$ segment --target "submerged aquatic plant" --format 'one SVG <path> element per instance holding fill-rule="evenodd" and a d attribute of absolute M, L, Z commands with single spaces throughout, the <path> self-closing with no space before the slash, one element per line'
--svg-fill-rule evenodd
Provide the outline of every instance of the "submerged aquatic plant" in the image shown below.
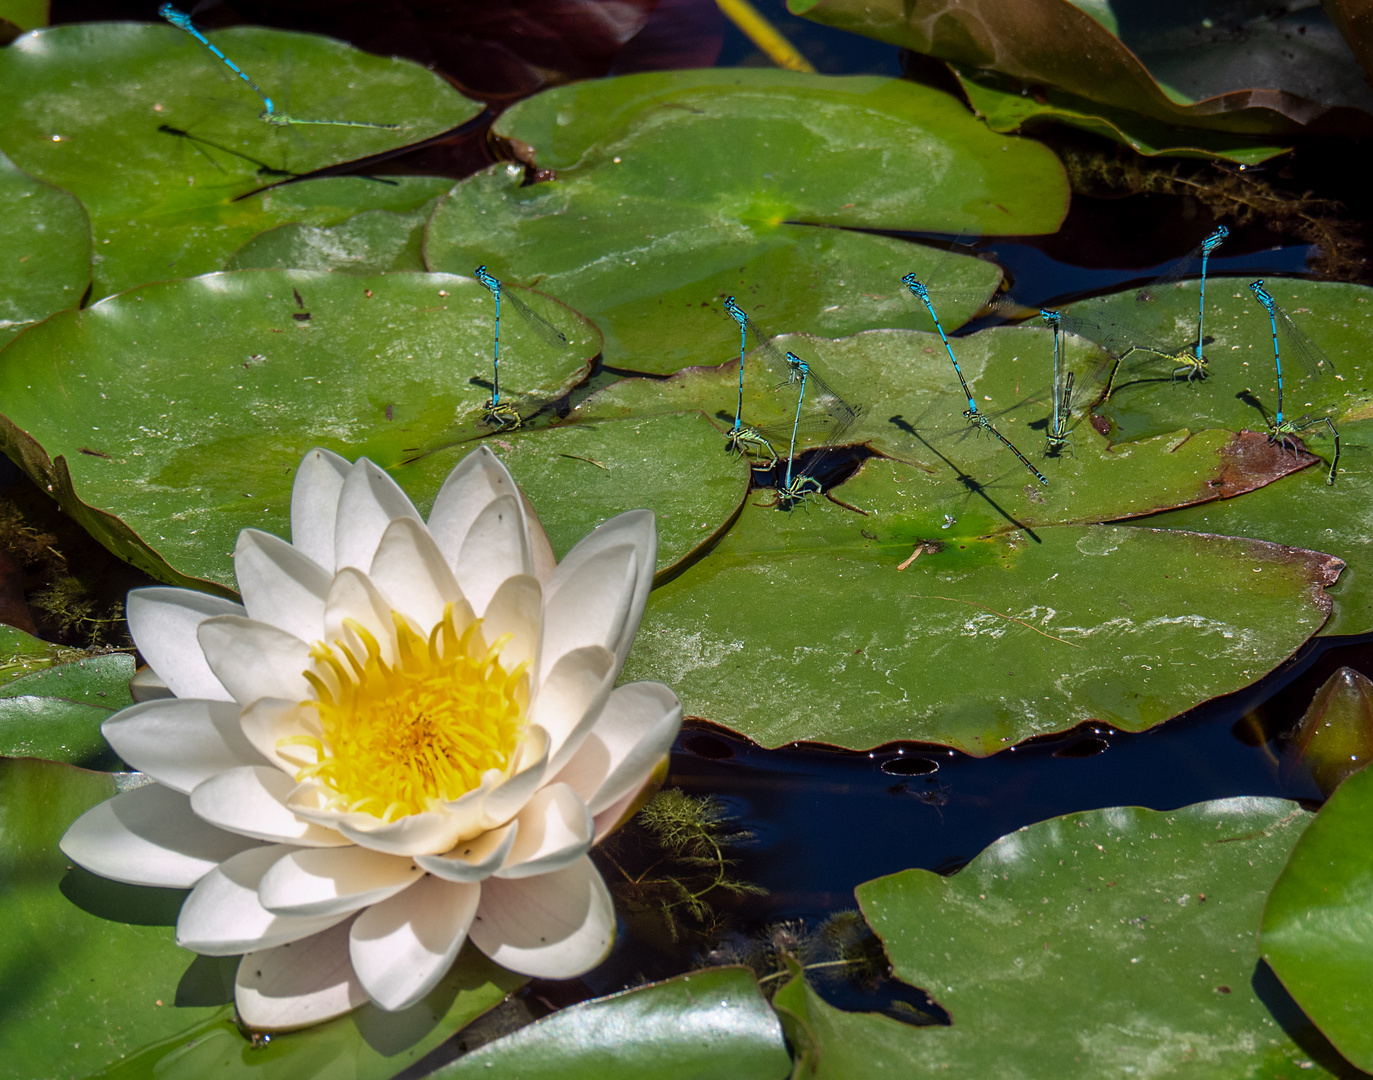
<path fill-rule="evenodd" d="M 722 930 L 723 918 L 716 905 L 722 897 L 766 894 L 766 889 L 732 875 L 738 860 L 729 853 L 754 839 L 749 831 L 735 829 L 725 803 L 713 796 L 693 796 L 672 788 L 656 793 L 620 837 L 602 853 L 623 878 L 612 885 L 612 891 L 630 910 L 644 913 L 661 923 L 672 943 L 686 936 L 708 937 Z"/>

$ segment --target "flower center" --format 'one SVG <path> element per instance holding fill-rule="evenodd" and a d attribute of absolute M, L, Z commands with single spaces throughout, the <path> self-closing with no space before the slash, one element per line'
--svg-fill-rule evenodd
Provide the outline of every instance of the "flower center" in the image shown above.
<path fill-rule="evenodd" d="M 330 809 L 369 812 L 387 821 L 432 809 L 439 802 L 453 800 L 478 786 L 487 770 L 508 771 L 525 731 L 521 701 L 525 663 L 507 673 L 497 658 L 505 639 L 483 650 L 479 619 L 459 634 L 450 603 L 426 640 L 398 613 L 392 612 L 398 643 L 396 664 L 388 664 L 376 639 L 353 619 L 344 622 L 366 649 L 362 657 L 342 641 L 316 644 L 311 651 L 312 669 L 303 673 L 318 697 L 302 704 L 317 710 L 323 738 L 295 737 L 281 742 L 312 747 L 316 760 L 296 773 L 296 780 L 315 779 L 331 791 Z"/>

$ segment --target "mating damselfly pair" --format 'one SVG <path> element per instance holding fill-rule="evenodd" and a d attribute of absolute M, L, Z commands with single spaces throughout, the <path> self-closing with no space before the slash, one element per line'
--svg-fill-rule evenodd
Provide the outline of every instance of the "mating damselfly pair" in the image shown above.
<path fill-rule="evenodd" d="M 778 490 L 778 505 L 786 509 L 822 494 L 825 489 L 816 474 L 824 459 L 823 455 L 813 455 L 805 468 L 796 469 L 796 442 L 798 433 L 823 433 L 831 442 L 839 442 L 860 417 L 863 410 L 852 405 L 807 361 L 790 351 L 783 353 L 736 302 L 735 297 L 729 295 L 724 302 L 725 310 L 739 327 L 740 337 L 738 397 L 733 426 L 728 435 L 728 447 L 740 454 L 750 451 L 770 456 L 773 468 L 778 468 L 780 459 L 773 445 L 786 433 L 788 425 L 756 426 L 743 424 L 744 361 L 748 335 L 753 334 L 774 373 L 783 379 L 774 389 L 799 384 L 795 416 L 790 425 L 789 444 L 784 477 Z M 808 386 L 814 386 L 814 399 L 822 411 L 807 418 L 803 429 L 802 413 Z"/>
<path fill-rule="evenodd" d="M 1082 315 L 1044 308 L 1038 314 L 1054 332 L 1050 415 L 1046 420 L 1046 458 L 1064 453 L 1081 404 L 1073 373 L 1062 362 L 1063 335 L 1071 335 L 1094 344 L 1104 356 L 1092 372 L 1093 404 L 1104 404 L 1121 385 L 1164 380 L 1191 384 L 1206 379 L 1211 365 L 1203 349 L 1210 339 L 1205 335 L 1207 262 L 1211 254 L 1228 236 L 1228 228 L 1220 226 L 1168 270 L 1136 293 L 1134 311 L 1091 306 Z M 1333 485 L 1338 469 L 1340 447 L 1338 431 L 1329 416 L 1292 418 L 1284 412 L 1282 354 L 1298 361 L 1306 379 L 1334 373 L 1334 366 L 1272 297 L 1259 280 L 1249 287 L 1270 319 L 1277 379 L 1277 410 L 1270 416 L 1250 393 L 1243 397 L 1259 405 L 1271 441 L 1296 454 L 1299 434 L 1317 429 L 1333 438 L 1335 448 L 1326 482 Z M 1175 348 L 1148 329 L 1146 315 L 1199 259 L 1201 266 L 1195 337 L 1186 348 Z M 963 415 L 969 424 L 995 435 L 1041 483 L 1045 476 L 999 432 L 978 406 L 935 311 L 930 286 L 912 274 L 902 280 L 929 311 L 968 405 Z M 991 313 L 1004 315 L 1010 305 L 994 300 L 989 306 Z"/>

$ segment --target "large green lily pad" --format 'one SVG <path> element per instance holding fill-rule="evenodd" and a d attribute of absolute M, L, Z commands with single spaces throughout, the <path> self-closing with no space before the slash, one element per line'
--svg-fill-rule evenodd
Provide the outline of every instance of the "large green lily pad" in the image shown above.
<path fill-rule="evenodd" d="M 1346 634 L 1373 630 L 1373 564 L 1369 557 L 1370 503 L 1373 498 L 1373 464 L 1369 457 L 1373 434 L 1373 367 L 1367 359 L 1373 349 L 1373 291 L 1363 286 L 1269 278 L 1266 286 L 1313 342 L 1333 362 L 1339 377 L 1307 378 L 1292 356 L 1284 364 L 1285 413 L 1293 416 L 1332 417 L 1341 435 L 1342 454 L 1335 485 L 1326 484 L 1333 446 L 1323 426 L 1310 429 L 1304 445 L 1325 459 L 1275 485 L 1243 497 L 1175 511 L 1156 519 L 1158 525 L 1265 539 L 1337 554 L 1351 566 L 1333 592 L 1337 605 L 1325 633 Z M 1123 383 L 1099 410 L 1116 440 L 1140 440 L 1183 426 L 1195 431 L 1216 426 L 1267 431 L 1258 403 L 1271 415 L 1277 405 L 1270 322 L 1243 279 L 1213 279 L 1208 283 L 1206 319 L 1208 379 L 1191 385 L 1170 383 L 1166 362 Z M 1124 312 L 1152 335 L 1178 348 L 1195 339 L 1197 282 L 1189 280 L 1148 305 L 1136 302 L 1134 291 L 1076 305 L 1073 310 L 1088 317 Z"/>
<path fill-rule="evenodd" d="M 91 234 L 85 210 L 73 196 L 26 175 L 0 152 L 0 347 L 26 326 L 63 308 L 77 306 L 90 282 Z"/>
<path fill-rule="evenodd" d="M 479 113 L 480 105 L 461 97 L 437 75 L 407 60 L 377 57 L 317 36 L 243 27 L 208 35 L 286 111 L 300 118 L 398 123 L 398 129 L 329 126 L 269 126 L 258 119 L 262 103 L 239 78 L 188 34 L 169 25 L 112 24 L 69 25 L 31 32 L 0 52 L 0 79 L 12 99 L 25 104 L 0 114 L 0 148 L 29 174 L 79 197 L 90 213 L 96 252 L 95 295 L 99 297 L 149 281 L 216 271 L 240 244 L 271 226 L 294 221 L 325 227 L 366 209 L 414 210 L 447 184 L 432 178 L 370 180 L 362 177 L 323 179 L 249 196 L 256 189 L 297 174 L 406 145 L 462 123 Z"/>
<path fill-rule="evenodd" d="M 250 1075 L 295 1080 L 339 1076 L 339 1068 L 360 1079 L 390 1077 L 489 1008 L 523 981 L 468 949 L 451 973 L 421 1004 L 392 1015 L 369 1006 L 317 1028 L 275 1037 L 267 1047 L 255 1050 L 232 1021 L 232 979 L 236 960 L 198 958 L 174 945 L 172 927 L 185 892 L 120 885 L 71 867 L 56 845 L 71 821 L 131 779 L 38 760 L 0 760 L 0 912 L 8 931 L 0 937 L 1 996 L 7 1021 L 0 1029 L 0 1075 L 15 1077 L 55 1076 L 75 1080 L 109 1067 L 103 1075 L 131 1080 L 155 1075 L 163 1080 Z"/>
<path fill-rule="evenodd" d="M 473 1076 L 517 1077 L 522 1080 L 762 1080 L 781 1080 L 790 1074 L 792 1065 L 777 1016 L 764 1000 L 752 973 L 743 968 L 713 968 L 570 1007 L 476 1050 L 433 1074 L 436 1080 Z"/>
<path fill-rule="evenodd" d="M 101 735 L 100 725 L 117 710 L 132 704 L 128 682 L 134 671 L 133 657 L 124 653 L 100 653 L 20 677 L 0 687 L 0 755 L 8 757 L 34 757 L 93 768 L 116 769 L 123 765 Z"/>
<path fill-rule="evenodd" d="M 464 272 L 483 261 L 499 275 L 546 289 L 596 319 L 606 332 L 608 364 L 661 374 L 692 364 L 718 363 L 738 348 L 737 330 L 717 302 L 731 293 L 769 334 L 793 329 L 842 335 L 875 325 L 927 326 L 926 316 L 905 297 L 898 278 L 945 262 L 943 255 L 881 237 L 818 230 L 816 226 L 1021 234 L 1053 231 L 1066 211 L 1067 188 L 1060 163 L 1038 143 L 990 134 L 951 97 L 917 84 L 871 77 L 839 78 L 774 71 L 725 70 L 637 75 L 551 90 L 513 108 L 499 120 L 497 130 L 557 177 L 523 186 L 523 169 L 499 166 L 461 182 L 436 211 L 426 233 L 425 260 L 433 268 Z M 979 308 L 996 286 L 995 269 L 954 257 L 939 276 L 961 296 L 949 302 L 946 325 L 958 326 Z"/>
<path fill-rule="evenodd" d="M 76 312 L 62 313 L 17 340 L 0 355 L 3 448 L 108 548 L 162 580 L 232 587 L 231 551 L 238 531 L 248 525 L 285 533 L 291 479 L 305 450 L 318 444 L 389 467 L 432 446 L 478 437 L 481 406 L 488 396 L 494 304 L 488 291 L 471 279 L 429 274 L 392 274 L 365 279 L 323 272 L 246 271 L 149 286 Z M 600 344 L 599 335 L 573 312 L 549 306 L 571 340 L 568 348 L 555 349 L 515 322 L 502 331 L 507 389 L 556 398 L 585 376 Z"/>
<path fill-rule="evenodd" d="M 555 88 L 518 105 L 501 116 L 496 133 L 528 145 L 540 166 L 558 170 L 557 188 L 584 177 L 613 175 L 617 192 L 715 208 L 746 222 L 795 220 L 849 227 L 909 229 L 937 221 L 946 233 L 968 228 L 978 232 L 1025 235 L 1055 230 L 1066 210 L 1066 188 L 1050 152 L 1038 144 L 989 134 L 950 96 L 916 83 L 872 76 L 835 77 L 767 69 L 708 69 L 648 73 Z"/>
<path fill-rule="evenodd" d="M 834 494 L 868 516 L 824 500 L 787 513 L 768 507 L 761 491 L 726 538 L 704 559 L 652 594 L 625 676 L 663 680 L 674 687 L 689 713 L 722 724 L 770 748 L 803 739 L 862 749 L 898 740 L 930 741 L 984 756 L 1029 738 L 1094 720 L 1128 730 L 1146 729 L 1210 698 L 1247 686 L 1289 655 L 1325 621 L 1330 602 L 1323 592 L 1343 564 L 1326 556 L 1254 541 L 1117 526 L 1054 526 L 981 537 L 927 529 L 903 515 L 904 491 L 917 470 L 877 458 Z"/>
<path fill-rule="evenodd" d="M 964 869 L 949 877 L 914 869 L 860 885 L 856 891 L 862 911 L 883 942 L 897 977 L 925 989 L 951 1014 L 952 1026 L 910 1027 L 876 1016 L 836 1014 L 792 985 L 777 1000 L 805 1022 L 816 1076 L 832 1080 L 879 1075 L 1084 1080 L 1111 1077 L 1323 1076 L 1332 1061 L 1312 1061 L 1276 1020 L 1269 1006 L 1281 1007 L 1281 991 L 1260 964 L 1255 934 L 1264 897 L 1311 816 L 1290 801 L 1245 798 L 1204 803 L 1170 812 L 1120 808 L 1070 815 L 1024 828 L 995 842 Z"/>
<path fill-rule="evenodd" d="M 1263 954 L 1299 1005 L 1344 1056 L 1364 1070 L 1373 1069 L 1373 1037 L 1370 1033 L 1373 999 L 1368 974 L 1373 962 L 1373 880 L 1369 858 L 1373 847 L 1373 776 L 1366 768 L 1347 779 L 1328 800 L 1302 838 L 1272 890 L 1264 910 L 1260 944 Z"/>
<path fill-rule="evenodd" d="M 1115 447 L 1088 422 L 1091 399 L 1105 390 L 1104 380 L 1092 376 L 1106 356 L 1090 342 L 1070 338 L 1065 345 L 1065 362 L 1078 379 L 1068 449 L 1046 457 L 1045 437 L 1051 414 L 1052 334 L 1043 328 L 1011 327 L 985 331 L 955 341 L 960 366 L 982 410 L 995 417 L 995 425 L 1050 482 L 1044 486 L 993 437 L 971 429 L 961 414 L 968 407 L 939 337 L 933 333 L 876 330 L 835 341 L 800 335 L 784 335 L 777 344 L 807 359 L 842 394 L 866 412 L 842 438 L 917 467 L 903 475 L 903 487 L 883 513 L 899 512 L 916 535 L 945 540 L 1022 527 L 1118 519 L 1237 494 L 1267 483 L 1314 460 L 1280 451 L 1260 435 L 1239 436 L 1218 428 L 1201 432 L 1171 431 L 1126 447 Z M 584 401 L 575 415 L 591 418 L 650 416 L 679 409 L 702 409 L 729 427 L 738 402 L 738 367 L 730 365 L 685 372 L 666 380 L 626 379 Z M 777 385 L 779 376 L 756 354 L 746 359 L 744 421 L 774 430 L 773 448 L 785 457 L 798 387 Z M 821 445 L 831 436 L 822 429 L 801 435 L 798 446 Z M 811 398 L 803 419 L 822 420 L 825 410 Z"/>

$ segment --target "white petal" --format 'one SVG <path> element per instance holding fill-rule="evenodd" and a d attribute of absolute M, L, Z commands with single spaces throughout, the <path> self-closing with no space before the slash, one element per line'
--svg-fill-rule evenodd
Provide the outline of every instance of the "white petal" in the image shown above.
<path fill-rule="evenodd" d="M 493 643 L 506 633 L 513 635 L 510 641 L 502 647 L 500 658 L 501 666 L 508 672 L 527 660 L 533 668 L 536 663 L 542 617 L 542 589 L 535 576 L 520 574 L 508 578 L 499 586 L 487 605 L 483 618 L 482 634 L 487 642 Z"/>
<path fill-rule="evenodd" d="M 429 530 L 449 566 L 456 569 L 463 544 L 472 525 L 485 508 L 496 498 L 517 493 L 518 489 L 509 472 L 487 446 L 480 446 L 460 461 L 449 474 L 436 497 L 429 518 Z"/>
<path fill-rule="evenodd" d="M 310 688 L 302 673 L 310 665 L 309 646 L 300 639 L 274 627 L 239 616 L 221 616 L 202 622 L 196 632 L 202 650 L 216 676 L 240 704 L 247 705 L 263 697 L 302 700 L 311 694 Z"/>
<path fill-rule="evenodd" d="M 326 915 L 356 910 L 392 896 L 418 881 L 422 874 L 409 859 L 392 856 L 357 847 L 327 849 L 316 848 L 296 851 L 283 858 L 264 875 L 259 891 L 262 904 L 273 913 L 303 916 Z"/>
<path fill-rule="evenodd" d="M 315 934 L 347 918 L 347 914 L 312 918 L 296 918 L 274 915 L 261 906 L 256 892 L 262 875 L 293 848 L 281 845 L 270 845 L 245 851 L 223 862 L 199 881 L 183 904 L 177 920 L 176 945 L 204 955 L 221 956 L 234 955 L 287 943 Z"/>
<path fill-rule="evenodd" d="M 518 835 L 518 822 L 512 821 L 509 825 L 489 830 L 470 840 L 462 842 L 444 855 L 418 855 L 414 861 L 423 869 L 437 877 L 456 882 L 477 883 L 490 876 L 506 861 Z"/>
<path fill-rule="evenodd" d="M 489 770 L 480 787 L 451 802 L 443 804 L 439 810 L 404 817 L 389 823 L 371 813 L 337 809 L 330 806 L 335 794 L 317 781 L 306 780 L 295 787 L 286 799 L 286 806 L 301 818 L 338 831 L 360 846 L 389 855 L 409 856 L 448 850 L 461 840 L 478 835 L 483 831 L 483 807 L 486 799 L 502 780 L 499 771 Z"/>
<path fill-rule="evenodd" d="M 188 590 L 161 587 L 131 590 L 127 599 L 127 616 L 131 634 L 142 655 L 177 697 L 228 700 L 232 697 L 212 671 L 197 641 L 196 628 L 206 619 L 218 616 L 245 614 L 242 606 L 220 598 Z"/>
<path fill-rule="evenodd" d="M 556 781 L 567 783 L 586 801 L 591 813 L 597 814 L 640 786 L 663 756 L 669 752 L 681 725 L 683 710 L 681 703 L 669 688 L 659 683 L 641 682 L 620 686 L 612 691 L 592 729 L 576 753 L 556 776 Z"/>
<path fill-rule="evenodd" d="M 212 777 L 195 788 L 190 797 L 191 808 L 198 817 L 220 828 L 264 841 L 308 847 L 340 847 L 350 842 L 336 831 L 301 819 L 285 807 L 286 798 L 296 786 L 296 782 L 276 767 L 264 764 L 233 769 Z"/>
<path fill-rule="evenodd" d="M 529 536 L 534 576 L 544 585 L 551 580 L 556 570 L 557 562 L 550 542 L 538 516 L 529 500 L 520 492 Z"/>
<path fill-rule="evenodd" d="M 337 507 L 344 480 L 352 466 L 347 460 L 328 450 L 316 447 L 306 454 L 297 472 L 293 486 L 290 510 L 292 545 L 331 574 L 335 568 L 334 538 Z"/>
<path fill-rule="evenodd" d="M 160 698 L 126 708 L 104 722 L 101 729 L 108 742 L 125 762 L 163 785 L 186 795 L 202 781 L 223 771 L 245 765 L 263 763 L 263 758 L 242 733 L 238 703 L 191 699 Z"/>
<path fill-rule="evenodd" d="M 481 886 L 470 884 L 458 884 L 427 876 L 412 888 L 361 913 L 350 930 L 350 952 L 353 968 L 370 998 L 384 1010 L 397 1011 L 415 1004 L 431 991 L 448 971 L 464 941 L 479 901 Z"/>
<path fill-rule="evenodd" d="M 613 654 L 598 644 L 572 650 L 562 656 L 539 687 L 530 708 L 530 721 L 548 730 L 550 741 L 550 773 L 556 773 L 570 760 L 595 724 L 612 688 L 618 670 Z"/>
<path fill-rule="evenodd" d="M 355 843 L 373 850 L 399 856 L 412 856 L 422 854 L 435 854 L 449 850 L 457 843 L 467 824 L 464 818 L 444 808 L 407 815 L 388 823 L 371 815 L 351 814 L 341 817 L 336 826 L 339 832 Z"/>
<path fill-rule="evenodd" d="M 597 588 L 594 582 L 604 576 L 608 584 L 618 580 L 614 569 L 619 557 L 609 557 L 607 553 L 627 543 L 636 551 L 631 592 L 624 617 L 620 619 L 615 601 L 607 597 L 595 605 L 607 633 L 614 631 L 614 639 L 586 638 L 577 644 L 595 640 L 615 653 L 619 665 L 623 665 L 641 620 L 654 577 L 657 541 L 655 520 L 652 510 L 635 510 L 620 514 L 599 526 L 575 546 L 559 565 L 553 579 L 545 588 L 546 597 L 556 598 L 563 589 L 589 573 L 593 582 L 578 582 L 567 602 L 567 609 L 575 622 L 583 597 Z"/>
<path fill-rule="evenodd" d="M 235 551 L 235 573 L 249 618 L 277 627 L 308 643 L 322 638 L 324 605 L 331 574 L 295 547 L 278 537 L 253 529 L 245 529 L 240 532 Z"/>
<path fill-rule="evenodd" d="M 394 664 L 396 659 L 396 633 L 389 604 L 363 572 L 352 568 L 343 568 L 334 578 L 330 587 L 325 609 L 325 640 L 330 644 L 341 640 L 349 644 L 360 661 L 365 657 L 366 651 L 361 639 L 343 624 L 346 619 L 354 620 L 371 633 L 380 647 L 382 659 L 388 664 Z"/>
<path fill-rule="evenodd" d="M 130 696 L 136 704 L 175 696 L 171 690 L 150 666 L 145 665 L 137 670 L 129 681 Z"/>
<path fill-rule="evenodd" d="M 562 564 L 545 591 L 544 623 L 540 651 L 540 678 L 544 678 L 563 655 L 581 647 L 596 645 L 611 651 L 612 655 L 631 613 L 631 606 L 638 577 L 639 552 L 630 544 L 620 544 L 583 559 L 577 572 L 564 576 Z"/>
<path fill-rule="evenodd" d="M 161 785 L 152 784 L 126 791 L 92 808 L 70 826 L 59 845 L 63 852 L 76 863 L 106 878 L 133 884 L 187 889 L 222 861 L 258 844 L 252 840 L 219 830 L 201 821 L 191 812 L 188 797 Z"/>
<path fill-rule="evenodd" d="M 594 833 L 594 823 L 586 805 L 567 784 L 550 784 L 537 792 L 516 818 L 518 836 L 506 862 L 495 876 L 502 878 L 524 878 L 561 869 L 590 849 Z"/>
<path fill-rule="evenodd" d="M 481 902 L 468 934 L 473 943 L 494 962 L 512 971 L 536 977 L 561 979 L 576 977 L 596 966 L 609 952 L 614 939 L 615 917 L 609 890 L 588 857 L 582 856 L 564 869 L 536 877 L 509 880 L 493 877 L 482 884 Z"/>
<path fill-rule="evenodd" d="M 521 810 L 542 784 L 548 771 L 550 742 L 546 730 L 532 723 L 527 730 L 524 744 L 520 749 L 521 756 L 514 772 L 485 795 L 480 804 L 480 830 L 494 828 L 508 822 Z M 456 809 L 466 796 L 449 805 Z"/>
<path fill-rule="evenodd" d="M 239 1015 L 245 1025 L 262 1030 L 287 1030 L 313 1025 L 343 1014 L 365 1003 L 368 998 L 352 969 L 348 948 L 349 920 L 316 935 L 291 943 L 246 954 L 237 969 L 235 1000 Z"/>
<path fill-rule="evenodd" d="M 335 564 L 338 569 L 350 566 L 364 571 L 371 565 L 379 543 L 390 522 L 406 516 L 420 522 L 420 516 L 408 498 L 391 477 L 368 459 L 362 457 L 353 466 L 344 482 L 339 498 L 335 532 Z"/>
<path fill-rule="evenodd" d="M 521 500 L 517 494 L 497 496 L 486 506 L 473 522 L 459 551 L 454 571 L 460 587 L 475 612 L 482 614 L 500 584 L 513 575 L 532 574 L 533 566 Z"/>
<path fill-rule="evenodd" d="M 455 604 L 455 619 L 460 633 L 474 617 L 450 568 L 425 527 L 409 518 L 392 521 L 383 535 L 369 573 L 372 582 L 384 595 L 391 607 L 412 619 L 426 632 L 440 621 L 448 602 Z"/>
<path fill-rule="evenodd" d="M 322 731 L 316 710 L 302 705 L 299 701 L 274 698 L 262 698 L 243 709 L 239 720 L 244 736 L 260 754 L 285 772 L 292 775 L 300 768 L 299 764 L 282 756 L 278 744 L 280 740 L 298 736 L 306 736 L 322 740 Z M 288 748 L 287 753 L 301 752 L 302 748 Z"/>

